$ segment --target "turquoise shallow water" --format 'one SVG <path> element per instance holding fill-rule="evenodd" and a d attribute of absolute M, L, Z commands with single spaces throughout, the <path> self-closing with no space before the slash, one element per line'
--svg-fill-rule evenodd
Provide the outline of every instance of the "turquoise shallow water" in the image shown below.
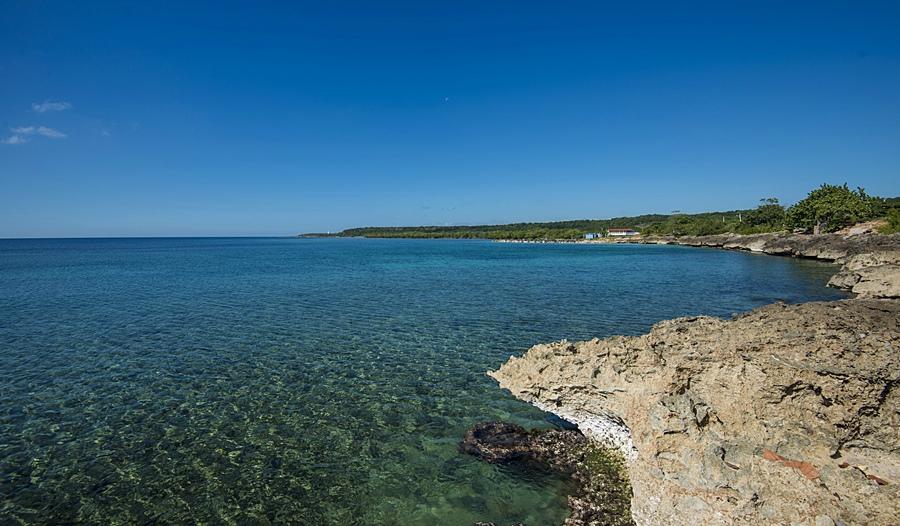
<path fill-rule="evenodd" d="M 644 332 L 657 320 L 692 314 L 728 315 L 777 300 L 792 302 L 843 297 L 824 286 L 834 267 L 826 264 L 716 250 L 663 246 L 519 245 L 472 241 L 321 239 L 138 239 L 130 240 L 5 240 L 0 248 L 0 523 L 194 523 L 349 525 L 469 525 L 476 520 L 523 521 L 532 526 L 559 523 L 566 513 L 562 481 L 488 465 L 457 453 L 457 444 L 467 426 L 483 419 L 507 419 L 529 426 L 550 426 L 544 414 L 500 391 L 484 372 L 538 342 Z"/>

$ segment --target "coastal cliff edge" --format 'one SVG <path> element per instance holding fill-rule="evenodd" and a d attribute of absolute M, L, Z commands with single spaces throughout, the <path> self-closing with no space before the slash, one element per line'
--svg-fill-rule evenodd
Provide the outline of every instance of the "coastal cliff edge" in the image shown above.
<path fill-rule="evenodd" d="M 899 236 L 861 236 L 812 240 L 808 237 L 764 235 L 681 240 L 679 244 L 715 246 L 831 260 L 844 264 L 831 283 L 858 293 L 854 299 L 793 305 L 772 304 L 728 320 L 703 316 L 661 321 L 646 335 L 537 345 L 488 374 L 518 398 L 575 423 L 590 440 L 622 452 L 632 490 L 631 517 L 637 525 L 801 524 L 818 526 L 899 524 L 900 514 L 900 300 Z"/>

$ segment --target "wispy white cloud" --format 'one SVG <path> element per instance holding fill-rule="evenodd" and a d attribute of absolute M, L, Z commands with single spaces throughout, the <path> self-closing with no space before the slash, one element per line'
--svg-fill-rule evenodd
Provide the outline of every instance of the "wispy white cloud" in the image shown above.
<path fill-rule="evenodd" d="M 17 145 L 27 143 L 28 139 L 19 135 L 14 135 L 0 140 L 3 144 L 12 145 Z"/>
<path fill-rule="evenodd" d="M 55 129 L 43 126 L 30 126 L 26 127 L 10 128 L 14 135 L 38 135 L 53 138 L 65 138 L 67 135 Z"/>
<path fill-rule="evenodd" d="M 55 129 L 44 126 L 29 126 L 23 127 L 10 128 L 12 135 L 0 141 L 4 144 L 11 145 L 17 145 L 26 143 L 30 141 L 30 137 L 35 136 L 41 136 L 56 139 L 67 138 L 66 134 Z"/>
<path fill-rule="evenodd" d="M 38 113 L 44 113 L 54 111 L 62 111 L 72 108 L 72 103 L 65 101 L 51 101 L 49 100 L 42 103 L 32 103 L 32 110 Z"/>
<path fill-rule="evenodd" d="M 36 130 L 36 134 L 51 138 L 66 138 L 67 135 L 55 129 L 43 126 L 39 126 Z"/>

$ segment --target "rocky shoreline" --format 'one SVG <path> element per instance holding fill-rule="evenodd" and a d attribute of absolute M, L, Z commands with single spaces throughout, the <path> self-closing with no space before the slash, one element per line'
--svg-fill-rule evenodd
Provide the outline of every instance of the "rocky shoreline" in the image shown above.
<path fill-rule="evenodd" d="M 772 255 L 816 259 L 844 265 L 828 285 L 851 291 L 861 297 L 898 298 L 900 294 L 900 234 L 884 235 L 868 232 L 856 233 L 851 229 L 846 233 L 811 235 L 803 234 L 771 233 L 747 235 L 727 234 L 704 236 L 654 236 L 638 238 L 605 238 L 597 240 L 569 240 L 547 241 L 503 240 L 498 242 L 511 243 L 566 243 L 589 244 L 659 244 L 739 250 Z"/>
<path fill-rule="evenodd" d="M 672 244 L 697 247 L 708 247 L 747 251 L 782 256 L 809 258 L 834 262 L 842 265 L 841 270 L 830 280 L 829 285 L 851 291 L 859 297 L 892 298 L 900 297 L 900 234 L 884 235 L 869 233 L 844 235 L 840 234 L 811 235 L 774 233 L 775 234 L 741 235 L 726 234 L 712 236 L 665 238 L 647 238 L 637 242 L 648 244 Z"/>
<path fill-rule="evenodd" d="M 537 345 L 520 358 L 512 357 L 496 371 L 488 373 L 515 396 L 577 424 L 589 440 L 621 451 L 632 489 L 631 518 L 638 525 L 714 524 L 857 525 L 897 525 L 900 511 L 900 300 L 900 235 L 806 236 L 767 234 L 756 236 L 714 236 L 701 238 L 645 239 L 640 242 L 704 246 L 828 260 L 844 265 L 829 284 L 854 291 L 856 299 L 793 305 L 773 304 L 729 320 L 704 316 L 661 321 L 645 336 Z M 582 520 L 573 513 L 566 525 L 613 524 L 599 520 Z"/>

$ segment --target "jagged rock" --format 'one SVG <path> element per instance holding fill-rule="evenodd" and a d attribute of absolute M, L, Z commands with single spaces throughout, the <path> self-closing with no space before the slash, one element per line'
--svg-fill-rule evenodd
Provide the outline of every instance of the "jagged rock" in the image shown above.
<path fill-rule="evenodd" d="M 631 512 L 638 525 L 789 524 L 897 525 L 900 510 L 900 301 L 855 299 L 835 302 L 767 306 L 728 321 L 709 317 L 684 318 L 660 322 L 645 336 L 538 345 L 489 374 L 517 397 L 576 423 L 588 436 L 619 448 L 626 458 L 633 493 Z"/>
<path fill-rule="evenodd" d="M 858 280 L 851 289 L 851 291 L 861 297 L 886 298 L 896 298 L 900 297 L 900 265 L 882 265 L 880 266 L 865 268 L 857 271 Z"/>

